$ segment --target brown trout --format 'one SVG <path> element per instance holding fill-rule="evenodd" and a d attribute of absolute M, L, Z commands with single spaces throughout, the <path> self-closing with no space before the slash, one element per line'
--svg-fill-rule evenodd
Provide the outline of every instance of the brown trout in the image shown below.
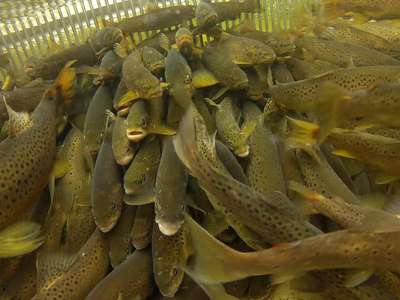
<path fill-rule="evenodd" d="M 123 299 L 147 299 L 151 294 L 153 286 L 152 279 L 151 256 L 149 250 L 141 251 L 137 250 L 105 277 L 97 284 L 85 299 L 90 300 L 100 300 Z"/>
<path fill-rule="evenodd" d="M 151 242 L 152 231 L 154 219 L 154 208 L 153 204 L 146 204 L 137 207 L 134 222 L 131 231 L 131 242 L 134 247 L 138 250 L 145 249 Z"/>
<path fill-rule="evenodd" d="M 112 135 L 112 130 L 113 124 L 108 128 L 106 128 L 105 136 L 96 160 L 93 176 L 92 188 L 91 193 L 92 211 L 95 222 L 98 228 L 103 232 L 108 232 L 115 226 L 121 214 L 123 193 L 121 171 L 114 159 L 112 148 L 112 143 L 111 139 Z"/>
<path fill-rule="evenodd" d="M 325 5 L 329 8 L 335 9 L 338 8 L 342 9 L 346 11 L 350 11 L 359 12 L 371 18 L 379 19 L 386 18 L 395 18 L 400 17 L 400 3 L 395 0 L 324 0 Z"/>
<path fill-rule="evenodd" d="M 114 44 L 122 41 L 123 35 L 120 29 L 112 27 L 106 27 L 97 33 L 94 37 L 84 44 L 71 47 L 49 56 L 38 60 L 33 63 L 27 63 L 24 67 L 26 73 L 32 78 L 54 79 L 67 62 L 73 60 L 77 60 L 76 65 L 94 65 L 98 59 L 97 55 L 112 48 Z"/>

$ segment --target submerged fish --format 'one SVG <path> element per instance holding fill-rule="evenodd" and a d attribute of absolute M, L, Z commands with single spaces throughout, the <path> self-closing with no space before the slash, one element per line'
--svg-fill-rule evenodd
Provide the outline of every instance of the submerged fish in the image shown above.
<path fill-rule="evenodd" d="M 149 250 L 142 250 L 144 251 L 137 250 L 132 254 L 96 285 L 85 299 L 89 300 L 91 299 L 95 300 L 122 299 L 147 299 L 151 294 L 153 286 L 152 279 L 151 256 Z"/>
<path fill-rule="evenodd" d="M 27 63 L 24 67 L 26 73 L 32 78 L 54 79 L 68 61 L 77 60 L 76 65 L 94 65 L 98 59 L 98 54 L 103 52 L 112 48 L 114 44 L 122 41 L 123 37 L 122 31 L 120 29 L 113 27 L 106 27 L 98 32 L 94 37 L 84 44 L 68 48 L 42 59 L 39 59 L 33 63 Z"/>
<path fill-rule="evenodd" d="M 123 193 L 121 171 L 114 159 L 112 148 L 112 140 L 111 142 L 113 124 L 108 128 L 106 128 L 104 139 L 97 157 L 93 174 L 93 180 L 91 193 L 92 211 L 95 222 L 98 228 L 103 232 L 108 232 L 115 226 L 121 214 Z"/>
<path fill-rule="evenodd" d="M 323 84 L 329 81 L 338 85 L 346 91 L 351 92 L 356 90 L 368 88 L 377 83 L 397 83 L 400 75 L 400 67 L 396 66 L 371 66 L 367 67 L 361 67 L 345 69 L 334 71 L 309 79 L 302 80 L 290 83 L 272 85 L 269 90 L 274 102 L 280 106 L 300 111 L 303 111 L 308 108 L 316 101 L 318 92 Z"/>
<path fill-rule="evenodd" d="M 186 60 L 176 49 L 172 48 L 168 52 L 166 59 L 165 76 L 166 81 L 168 85 L 168 90 L 171 97 L 173 101 L 182 108 L 186 109 L 192 102 L 193 90 L 192 76 L 192 72 Z"/>
<path fill-rule="evenodd" d="M 378 221 L 377 226 L 371 228 L 367 223 L 362 227 L 351 230 L 342 230 L 307 238 L 303 240 L 281 245 L 270 249 L 252 252 L 239 252 L 228 247 L 211 236 L 192 219 L 188 215 L 185 220 L 191 230 L 194 256 L 185 269 L 189 273 L 200 281 L 209 283 L 234 281 L 248 276 L 261 275 L 294 274 L 313 270 L 336 269 L 369 269 L 390 270 L 398 273 L 400 268 L 394 259 L 399 251 L 398 239 L 400 224 L 398 218 L 387 215 L 386 220 Z M 215 254 L 209 256 L 210 251 Z"/>
<path fill-rule="evenodd" d="M 79 300 L 84 299 L 102 278 L 106 275 L 109 265 L 107 244 L 105 238 L 99 230 L 96 230 L 89 239 L 76 256 L 71 258 L 59 256 L 59 257 L 64 263 L 64 268 L 52 281 L 48 283 L 38 291 L 36 296 L 31 299 L 33 300 L 52 299 L 56 298 L 61 299 Z"/>
<path fill-rule="evenodd" d="M 147 46 L 145 46 L 139 49 L 142 59 L 144 66 L 151 72 L 156 75 L 160 75 L 164 69 L 165 67 L 165 59 L 163 55 L 155 49 L 151 47 Z"/>
<path fill-rule="evenodd" d="M 332 63 L 340 67 L 347 67 L 352 64 L 356 66 L 392 65 L 399 65 L 400 61 L 388 55 L 378 51 L 347 42 L 326 40 L 322 39 L 308 38 L 304 37 L 296 40 L 296 46 L 301 49 L 304 49 L 310 53 L 314 58 Z"/>
<path fill-rule="evenodd" d="M 118 164 L 123 166 L 128 164 L 132 160 L 134 155 L 135 149 L 134 145 L 130 143 L 127 134 L 127 120 L 124 118 L 118 116 L 114 116 L 114 123 L 112 137 L 112 147 L 114 158 Z"/>
<path fill-rule="evenodd" d="M 4 230 L 0 234 L 0 256 L 7 256 L 20 255 L 35 249 L 43 242 L 39 235 L 39 226 L 27 222 L 7 227 L 17 220 L 20 215 L 30 207 L 32 203 L 48 184 L 53 165 L 56 152 L 56 110 L 60 99 L 71 97 L 73 80 L 75 80 L 75 73 L 68 63 L 62 70 L 52 87 L 45 92 L 41 101 L 30 116 L 27 125 L 22 131 L 11 135 L 0 143 L 0 150 L 3 154 L 0 159 L 2 167 L 0 174 L 0 231 Z M 17 118 L 9 122 L 19 122 Z"/>
<path fill-rule="evenodd" d="M 185 199 L 188 176 L 187 171 L 179 159 L 175 152 L 171 137 L 166 137 L 163 141 L 163 146 L 162 153 L 156 179 L 155 186 L 156 199 L 155 200 L 155 221 L 163 234 L 168 235 L 175 235 L 183 223 L 183 215 L 185 207 L 184 201 Z M 171 170 L 174 170 L 174 174 L 171 174 Z"/>
<path fill-rule="evenodd" d="M 144 249 L 151 243 L 152 235 L 152 231 L 154 220 L 154 208 L 153 204 L 146 204 L 137 207 L 134 222 L 131 231 L 131 242 L 134 247 L 138 250 Z"/>
<path fill-rule="evenodd" d="M 286 62 L 290 71 L 293 76 L 295 80 L 309 79 L 328 72 L 340 69 L 339 67 L 335 65 L 325 61 L 317 60 L 311 60 L 309 59 L 303 60 L 293 57 L 286 61 Z"/>
<path fill-rule="evenodd" d="M 343 9 L 347 11 L 359 12 L 369 17 L 378 19 L 385 18 L 395 18 L 400 17 L 400 5 L 397 1 L 389 0 L 324 0 L 325 5 L 329 8 L 337 9 L 338 8 Z"/>

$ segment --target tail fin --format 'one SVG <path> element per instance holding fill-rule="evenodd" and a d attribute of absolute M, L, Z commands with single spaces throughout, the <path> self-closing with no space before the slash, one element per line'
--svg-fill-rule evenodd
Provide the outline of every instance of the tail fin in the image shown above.
<path fill-rule="evenodd" d="M 6 228 L 0 232 L 0 258 L 14 257 L 17 256 L 24 255 L 33 251 L 40 247 L 44 241 L 44 238 L 41 233 L 40 225 L 32 222 L 18 222 Z"/>
<path fill-rule="evenodd" d="M 326 138 L 333 129 L 340 126 L 341 118 L 343 114 L 345 107 L 351 99 L 340 86 L 331 82 L 325 82 L 321 87 L 318 92 L 318 100 L 315 105 L 313 109 L 313 113 L 316 117 L 320 126 L 319 138 L 321 142 Z"/>
<path fill-rule="evenodd" d="M 310 155 L 318 160 L 318 156 L 316 153 L 316 148 L 319 144 L 320 127 L 316 124 L 309 122 L 295 119 L 287 117 L 290 129 L 287 137 L 286 144 L 289 149 L 302 149 Z"/>
<path fill-rule="evenodd" d="M 290 181 L 288 186 L 290 190 L 292 190 L 296 192 L 300 195 L 306 200 L 311 201 L 318 201 L 325 198 L 324 196 L 309 189 L 305 186 L 294 181 Z"/>
<path fill-rule="evenodd" d="M 68 102 L 75 94 L 74 84 L 76 80 L 76 72 L 75 68 L 70 67 L 77 61 L 73 60 L 68 62 L 60 72 L 52 86 L 46 91 L 45 96 L 52 97 L 61 96 L 64 101 Z"/>

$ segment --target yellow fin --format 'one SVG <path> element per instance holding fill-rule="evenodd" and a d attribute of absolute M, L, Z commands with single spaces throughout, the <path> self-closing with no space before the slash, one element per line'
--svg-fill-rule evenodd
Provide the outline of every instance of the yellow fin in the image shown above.
<path fill-rule="evenodd" d="M 349 270 L 344 277 L 344 286 L 348 288 L 353 288 L 361 284 L 366 281 L 373 275 L 374 271 L 373 269 L 367 269 L 365 270 Z"/>
<path fill-rule="evenodd" d="M 159 124 L 150 124 L 147 131 L 150 133 L 154 134 L 171 136 L 176 134 L 176 130 L 172 128 L 165 125 Z"/>
<path fill-rule="evenodd" d="M 1 90 L 6 91 L 8 91 L 12 89 L 15 83 L 14 77 L 9 74 L 7 74 L 5 79 L 1 88 Z"/>
<path fill-rule="evenodd" d="M 124 58 L 128 56 L 128 44 L 126 43 L 115 43 L 113 46 L 113 52 L 118 56 L 121 58 Z"/>
<path fill-rule="evenodd" d="M 387 184 L 391 183 L 400 179 L 400 176 L 394 176 L 383 174 L 376 174 L 373 179 L 375 184 L 381 185 L 386 184 Z"/>
<path fill-rule="evenodd" d="M 134 100 L 136 100 L 140 98 L 139 94 L 135 91 L 129 91 L 121 97 L 118 101 L 117 103 L 118 107 L 121 107 L 125 105 Z"/>
<path fill-rule="evenodd" d="M 336 149 L 332 151 L 332 154 L 343 157 L 347 158 L 356 159 L 356 156 L 355 156 L 350 152 L 348 150 L 342 149 Z"/>
<path fill-rule="evenodd" d="M 44 238 L 41 233 L 40 225 L 32 222 L 19 222 L 9 226 L 0 232 L 0 258 L 14 257 L 27 254 L 37 249 L 44 242 Z"/>
<path fill-rule="evenodd" d="M 192 75 L 192 80 L 194 88 L 202 88 L 212 86 L 219 83 L 219 82 L 216 78 L 213 73 L 208 70 L 204 68 L 200 68 L 200 69 L 195 70 Z"/>
<path fill-rule="evenodd" d="M 309 189 L 305 186 L 294 181 L 290 181 L 288 186 L 290 190 L 291 190 L 296 192 L 306 200 L 311 201 L 318 201 L 326 199 L 324 196 Z"/>
<path fill-rule="evenodd" d="M 319 162 L 319 158 L 316 152 L 316 146 L 318 146 L 318 139 L 320 131 L 319 125 L 309 122 L 287 117 L 290 128 L 289 133 L 287 137 L 286 144 L 289 149 L 302 149 L 305 151 L 315 159 Z"/>
<path fill-rule="evenodd" d="M 70 67 L 78 60 L 72 60 L 67 63 L 60 72 L 57 77 L 51 88 L 46 91 L 46 96 L 55 97 L 60 93 L 61 97 L 65 100 L 71 99 L 75 94 L 74 84 L 76 80 L 76 72 L 75 68 Z"/>

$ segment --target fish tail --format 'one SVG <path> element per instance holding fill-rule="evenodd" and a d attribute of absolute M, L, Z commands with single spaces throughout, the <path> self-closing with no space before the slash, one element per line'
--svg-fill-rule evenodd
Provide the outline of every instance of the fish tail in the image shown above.
<path fill-rule="evenodd" d="M 290 128 L 287 138 L 286 143 L 288 149 L 301 149 L 305 151 L 313 157 L 316 158 L 318 157 L 316 153 L 316 148 L 319 144 L 320 126 L 314 123 L 287 117 Z"/>
<path fill-rule="evenodd" d="M 331 82 L 325 82 L 321 87 L 318 92 L 318 100 L 313 106 L 312 111 L 318 120 L 320 126 L 319 141 L 321 142 L 329 135 L 332 130 L 340 125 L 341 121 L 341 117 L 346 107 L 351 99 L 340 86 Z"/>
<path fill-rule="evenodd" d="M 14 257 L 17 256 L 24 255 L 33 251 L 40 247 L 44 243 L 44 238 L 41 232 L 41 228 L 37 223 L 29 222 L 18 222 L 6 228 L 0 232 L 0 258 Z"/>
<path fill-rule="evenodd" d="M 176 136 L 174 137 L 173 142 L 176 152 L 178 156 L 184 165 L 191 171 L 193 171 L 193 153 L 197 150 L 195 136 L 195 127 L 193 119 L 194 118 L 195 108 L 192 104 L 187 110 L 180 123 L 180 125 Z"/>
<path fill-rule="evenodd" d="M 65 65 L 58 75 L 52 86 L 46 91 L 46 96 L 52 97 L 61 96 L 65 103 L 72 99 L 75 94 L 75 90 L 74 85 L 76 81 L 76 69 L 71 67 L 77 60 L 71 60 Z"/>
<path fill-rule="evenodd" d="M 309 201 L 320 201 L 324 199 L 325 197 L 322 195 L 313 191 L 305 186 L 299 183 L 294 181 L 290 181 L 289 184 L 289 189 L 296 192 L 306 200 Z"/>

